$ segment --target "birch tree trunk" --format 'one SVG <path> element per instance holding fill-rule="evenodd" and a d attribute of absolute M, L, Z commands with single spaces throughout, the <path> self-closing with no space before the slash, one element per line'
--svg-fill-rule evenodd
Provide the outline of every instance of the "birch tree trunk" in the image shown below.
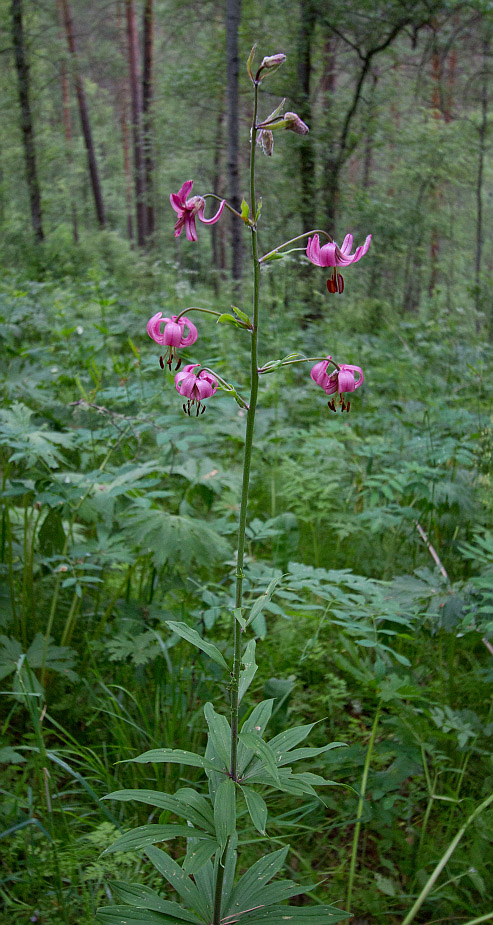
<path fill-rule="evenodd" d="M 31 218 L 31 222 L 36 242 L 41 242 L 44 238 L 40 191 L 37 173 L 34 130 L 30 102 L 30 90 L 29 67 L 26 55 L 24 41 L 22 0 L 12 0 L 11 6 L 12 22 L 12 33 L 21 117 L 21 126 L 23 142 L 26 176 L 29 193 Z"/>

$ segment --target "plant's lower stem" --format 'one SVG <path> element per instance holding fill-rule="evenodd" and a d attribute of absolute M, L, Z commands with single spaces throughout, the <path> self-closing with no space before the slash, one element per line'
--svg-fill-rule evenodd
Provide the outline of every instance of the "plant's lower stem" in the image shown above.
<path fill-rule="evenodd" d="M 216 878 L 214 902 L 213 925 L 219 925 L 221 918 L 221 910 L 222 890 L 225 868 L 226 855 L 229 842 L 229 837 L 228 837 L 224 851 L 219 861 Z"/>
<path fill-rule="evenodd" d="M 349 874 L 346 904 L 346 911 L 350 912 L 354 880 L 356 868 L 359 840 L 367 783 L 371 760 L 381 709 L 379 703 L 374 719 L 365 759 L 357 810 L 357 819 L 354 832 Z"/>
<path fill-rule="evenodd" d="M 243 596 L 243 573 L 248 496 L 254 428 L 259 379 L 257 354 L 258 348 L 259 294 L 260 270 L 258 255 L 257 230 L 254 225 L 251 230 L 252 236 L 252 254 L 254 270 L 253 311 L 253 325 L 251 337 L 251 385 L 245 439 L 242 487 L 239 522 L 237 556 L 235 608 L 241 608 Z M 237 780 L 238 711 L 239 701 L 239 681 L 241 662 L 241 632 L 238 623 L 234 618 L 233 631 L 234 635 L 233 642 L 234 653 L 231 694 L 231 761 L 230 774 L 232 779 Z M 258 88 L 255 85 L 255 93 L 251 143 L 250 178 L 251 209 L 252 215 L 256 216 L 255 175 L 256 120 L 257 114 Z"/>

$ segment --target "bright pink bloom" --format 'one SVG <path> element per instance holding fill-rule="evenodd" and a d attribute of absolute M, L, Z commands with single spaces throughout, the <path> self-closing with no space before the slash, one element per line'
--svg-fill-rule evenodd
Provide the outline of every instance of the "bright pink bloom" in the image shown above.
<path fill-rule="evenodd" d="M 173 360 L 176 355 L 177 349 L 192 345 L 197 339 L 198 333 L 194 324 L 186 317 L 182 316 L 177 320 L 177 316 L 171 316 L 171 318 L 164 318 L 161 311 L 151 317 L 147 325 L 147 333 L 153 340 L 161 346 L 167 346 L 166 361 L 162 356 L 159 360 L 163 369 L 165 361 L 170 369 Z M 161 333 L 161 324 L 164 323 L 164 331 Z M 176 368 L 180 365 L 182 359 L 180 359 Z M 185 329 L 188 329 L 188 333 L 185 333 Z"/>
<path fill-rule="evenodd" d="M 344 364 L 329 375 L 327 372 L 329 362 L 332 358 L 329 355 L 326 360 L 321 361 L 314 366 L 311 371 L 311 377 L 318 385 L 322 387 L 328 396 L 339 392 L 339 402 L 342 411 L 347 410 L 349 413 L 350 407 L 350 401 L 346 403 L 343 397 L 344 393 L 355 391 L 364 381 L 363 373 L 360 367 Z M 332 411 L 336 411 L 335 402 L 333 398 L 328 404 Z M 359 374 L 359 378 L 355 379 L 355 372 Z"/>
<path fill-rule="evenodd" d="M 189 400 L 183 404 L 183 410 L 190 415 L 190 409 L 195 403 L 197 407 L 196 415 L 205 411 L 205 406 L 201 406 L 201 401 L 214 395 L 217 390 L 217 382 L 214 376 L 205 370 L 201 370 L 197 375 L 193 370 L 200 365 L 199 363 L 186 365 L 183 370 L 176 374 L 175 379 L 175 384 L 177 391 Z"/>
<path fill-rule="evenodd" d="M 170 194 L 170 201 L 173 208 L 177 214 L 178 218 L 175 224 L 175 237 L 179 237 L 184 227 L 188 240 L 193 242 L 197 240 L 196 226 L 195 222 L 197 217 L 203 224 L 210 225 L 216 223 L 221 216 L 225 203 L 225 199 L 221 202 L 218 210 L 212 218 L 208 219 L 204 218 L 205 198 L 198 196 L 194 196 L 189 199 L 187 197 L 191 191 L 193 186 L 193 180 L 185 182 L 177 193 Z"/>
<path fill-rule="evenodd" d="M 341 293 L 344 289 L 344 280 L 337 268 L 341 266 L 347 266 L 360 260 L 368 251 L 372 236 L 368 235 L 363 245 L 356 248 L 354 254 L 350 253 L 353 243 L 353 237 L 350 233 L 346 236 L 340 249 L 335 242 L 326 244 L 321 247 L 318 234 L 314 234 L 313 238 L 309 238 L 306 253 L 309 260 L 316 265 L 323 267 L 334 267 L 333 273 L 327 282 L 328 291 Z"/>

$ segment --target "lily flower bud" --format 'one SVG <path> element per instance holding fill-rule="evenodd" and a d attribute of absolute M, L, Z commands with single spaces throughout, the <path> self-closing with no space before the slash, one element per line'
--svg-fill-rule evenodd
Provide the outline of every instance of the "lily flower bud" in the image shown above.
<path fill-rule="evenodd" d="M 285 128 L 287 130 L 289 130 L 301 135 L 305 135 L 309 132 L 309 128 L 296 113 L 292 112 L 286 112 L 284 116 Z"/>
<path fill-rule="evenodd" d="M 278 69 L 283 64 L 286 59 L 286 55 L 282 53 L 278 53 L 274 55 L 264 57 L 256 74 L 254 82 L 259 83 L 268 74 L 264 72 L 272 72 Z"/>

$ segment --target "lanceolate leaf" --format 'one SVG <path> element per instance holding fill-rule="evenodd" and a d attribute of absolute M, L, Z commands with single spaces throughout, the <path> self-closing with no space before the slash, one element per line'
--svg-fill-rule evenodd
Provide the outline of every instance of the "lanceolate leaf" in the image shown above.
<path fill-rule="evenodd" d="M 128 760 L 134 763 L 170 763 L 181 764 L 193 767 L 199 767 L 220 772 L 219 768 L 206 758 L 195 753 L 179 749 L 171 749 L 164 748 L 160 749 L 154 749 L 143 753 L 135 758 Z"/>
<path fill-rule="evenodd" d="M 209 838 L 208 834 L 198 829 L 184 825 L 172 825 L 148 824 L 136 828 L 126 833 L 120 837 L 102 853 L 105 855 L 113 852 L 124 851 L 138 850 L 158 842 L 169 840 L 175 837 Z"/>
<path fill-rule="evenodd" d="M 185 797 L 182 801 L 176 795 L 169 795 L 159 791 L 134 789 L 111 792 L 103 798 L 107 800 L 128 801 L 134 800 L 145 803 L 165 811 L 169 811 L 188 820 L 200 828 L 206 828 L 212 835 L 214 831 L 213 820 L 211 809 L 205 798 L 193 791 L 203 802 L 209 813 L 209 817 L 186 802 Z"/>
<path fill-rule="evenodd" d="M 280 783 L 279 776 L 274 753 L 268 744 L 257 734 L 242 731 L 239 735 L 239 741 L 247 747 L 251 749 L 256 755 L 260 756 L 266 768 L 278 784 Z"/>
<path fill-rule="evenodd" d="M 236 786 L 234 782 L 231 778 L 227 778 L 219 786 L 216 794 L 214 808 L 214 815 L 217 838 L 223 850 L 226 845 L 228 838 L 234 833 L 236 825 Z"/>
<path fill-rule="evenodd" d="M 271 699 L 259 703 L 242 725 L 241 732 L 255 732 L 262 735 L 266 727 L 271 715 L 274 701 Z M 238 774 L 241 776 L 247 766 L 254 756 L 253 750 L 240 742 L 238 749 Z"/>
<path fill-rule="evenodd" d="M 278 576 L 271 581 L 266 590 L 254 603 L 246 622 L 246 626 L 250 625 L 255 619 L 261 613 L 265 606 L 270 600 L 275 589 L 283 579 L 284 576 Z"/>
<path fill-rule="evenodd" d="M 190 843 L 188 847 L 186 857 L 183 866 L 183 870 L 186 874 L 195 875 L 200 871 L 219 847 L 218 841 L 208 840 L 204 840 L 190 839 Z"/>
<path fill-rule="evenodd" d="M 111 890 L 117 900 L 142 909 L 160 912 L 175 919 L 187 922 L 196 923 L 201 921 L 189 911 L 180 907 L 178 903 L 165 900 L 154 890 L 147 886 L 140 884 L 136 884 L 118 881 L 112 881 L 109 884 Z"/>
<path fill-rule="evenodd" d="M 148 911 L 144 908 L 133 908 L 126 905 L 115 905 L 101 908 L 97 910 L 96 917 L 103 925 L 183 925 L 183 919 L 176 918 L 153 911 Z"/>
<path fill-rule="evenodd" d="M 229 668 L 223 656 L 214 644 L 203 639 L 197 631 L 190 627 L 185 622 L 165 621 L 172 631 L 203 651 L 213 660 L 222 667 L 229 671 Z"/>
<path fill-rule="evenodd" d="M 208 916 L 208 911 L 207 906 L 204 900 L 201 896 L 197 887 L 176 862 L 164 851 L 153 846 L 145 849 L 146 854 L 156 868 L 172 887 L 182 898 L 188 907 L 202 917 L 207 920 Z"/>
<path fill-rule="evenodd" d="M 271 906 L 264 910 L 260 909 L 247 916 L 240 918 L 251 925 L 256 925 L 256 923 L 268 923 L 268 925 L 334 925 L 338 922 L 351 918 L 351 914 L 328 905 L 306 906 L 297 907 L 285 906 Z"/>
<path fill-rule="evenodd" d="M 216 713 L 211 703 L 206 703 L 204 707 L 204 714 L 209 728 L 209 732 L 215 751 L 222 760 L 226 768 L 230 767 L 231 744 L 231 730 L 229 722 L 225 716 Z"/>
<path fill-rule="evenodd" d="M 229 903 L 223 912 L 223 916 L 244 911 L 261 902 L 261 895 L 267 884 L 283 866 L 290 846 L 285 847 L 261 858 L 242 876 L 232 892 Z"/>
<path fill-rule="evenodd" d="M 248 810 L 254 826 L 262 835 L 266 834 L 267 813 L 268 814 L 266 802 L 262 798 L 252 787 L 242 786 L 241 789 L 245 798 Z"/>
<path fill-rule="evenodd" d="M 244 668 L 240 673 L 238 697 L 238 702 L 240 703 L 245 693 L 249 687 L 257 671 L 257 666 L 255 662 L 255 655 L 256 643 L 255 639 L 251 639 L 246 646 L 242 657 L 242 661 Z"/>

